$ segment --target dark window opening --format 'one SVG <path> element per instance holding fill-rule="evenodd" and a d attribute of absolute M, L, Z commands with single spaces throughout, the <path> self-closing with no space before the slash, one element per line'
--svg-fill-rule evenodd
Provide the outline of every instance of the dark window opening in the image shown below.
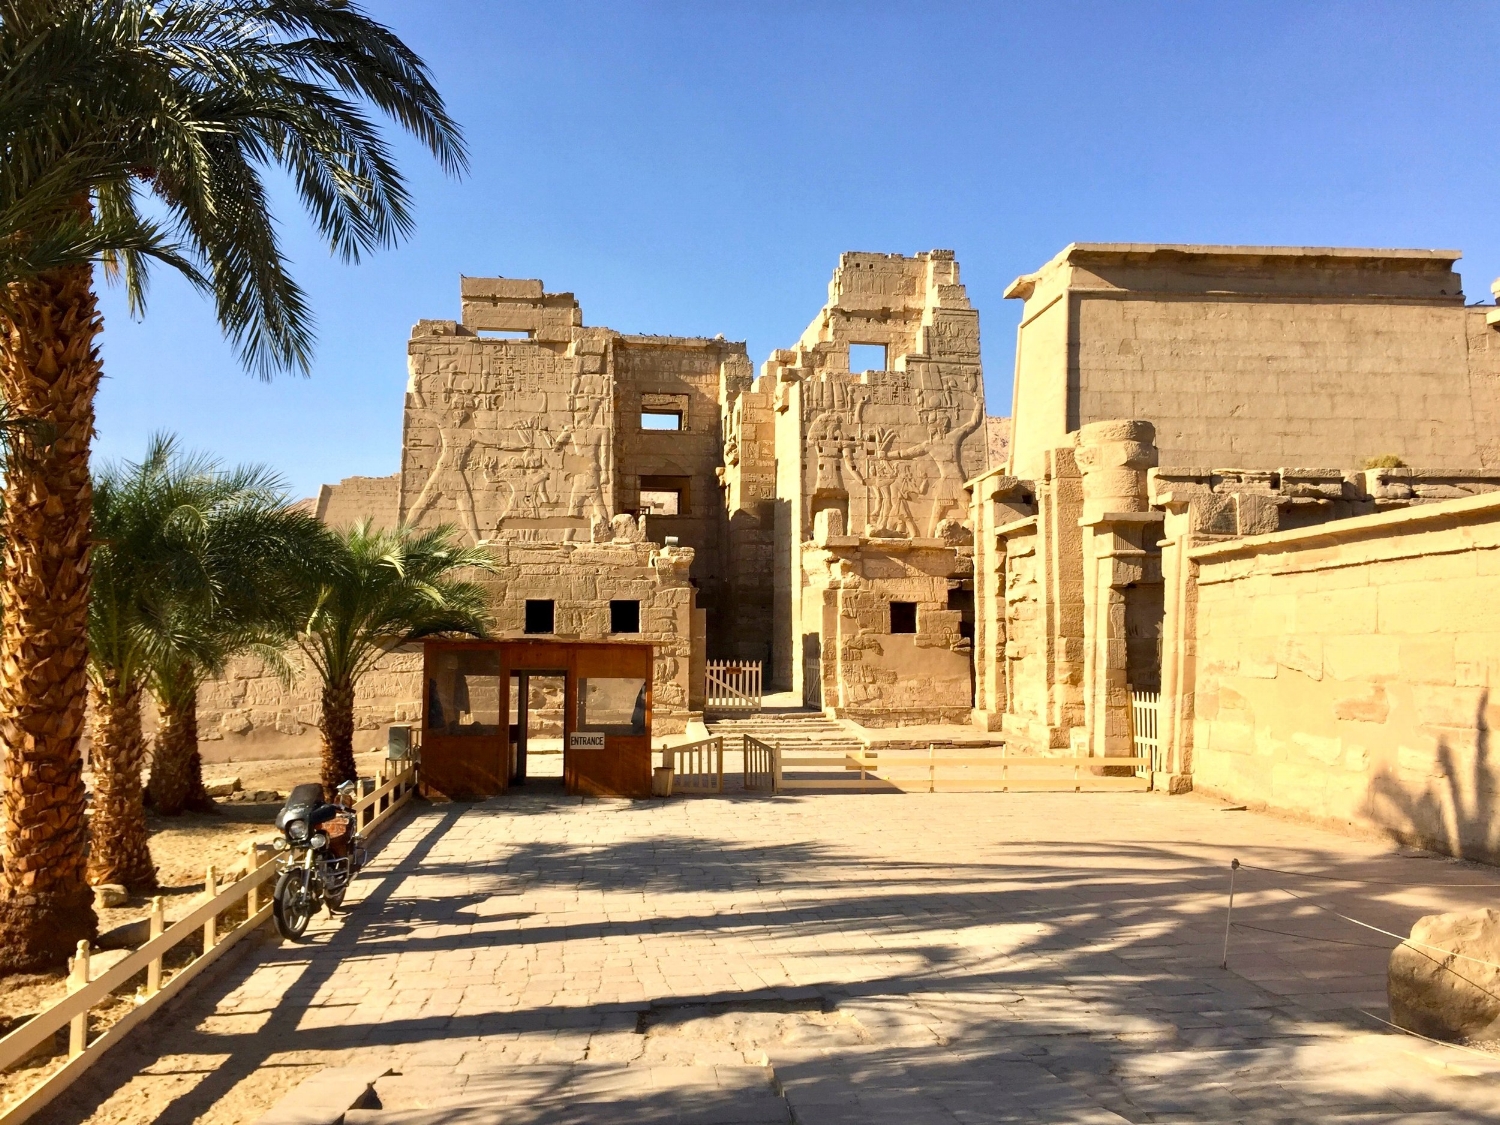
<path fill-rule="evenodd" d="M 524 632 L 528 634 L 550 634 L 554 632 L 554 600 L 536 600 L 528 599 L 525 604 L 525 623 Z"/>
<path fill-rule="evenodd" d="M 959 626 L 959 633 L 962 638 L 972 641 L 975 633 L 974 616 L 974 594 L 972 590 L 960 587 L 949 590 L 947 596 L 947 608 L 951 611 L 958 611 L 961 615 Z"/>
<path fill-rule="evenodd" d="M 610 600 L 611 633 L 640 633 L 640 600 L 625 600 Z"/>
<path fill-rule="evenodd" d="M 865 371 L 887 371 L 887 346 L 883 344 L 850 344 L 849 370 L 853 373 L 859 373 Z"/>
<path fill-rule="evenodd" d="M 681 431 L 683 427 L 683 415 L 679 412 L 655 411 L 643 410 L 641 414 L 641 429 L 646 430 L 669 431 Z"/>
<path fill-rule="evenodd" d="M 890 609 L 890 633 L 895 634 L 905 633 L 909 634 L 917 632 L 916 622 L 917 602 L 893 601 L 889 603 Z"/>

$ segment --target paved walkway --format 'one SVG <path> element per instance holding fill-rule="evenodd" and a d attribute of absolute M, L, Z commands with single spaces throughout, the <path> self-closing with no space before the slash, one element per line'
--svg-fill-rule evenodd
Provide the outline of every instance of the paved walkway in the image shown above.
<path fill-rule="evenodd" d="M 349 1122 L 765 1121 L 814 1123 L 1049 1122 L 1496 1121 L 1500 1084 L 1488 1059 L 1383 1029 L 1386 940 L 1316 909 L 1326 904 L 1399 932 L 1431 910 L 1494 902 L 1492 890 L 1428 890 L 1359 883 L 1369 879 L 1500 884 L 1500 872 L 1317 831 L 1199 799 L 1142 794 L 974 794 L 609 802 L 533 796 L 419 809 L 377 856 L 348 915 L 319 921 L 307 946 L 266 945 L 109 1058 L 47 1116 L 58 1123 L 251 1123 L 284 1092 L 325 1065 L 374 1065 L 399 1071 L 376 1084 L 385 1109 L 351 1114 Z M 1241 872 L 1229 971 L 1221 970 L 1227 864 L 1232 856 L 1263 867 L 1338 875 L 1341 883 Z M 755 1108 L 726 1116 L 723 1100 Z"/>

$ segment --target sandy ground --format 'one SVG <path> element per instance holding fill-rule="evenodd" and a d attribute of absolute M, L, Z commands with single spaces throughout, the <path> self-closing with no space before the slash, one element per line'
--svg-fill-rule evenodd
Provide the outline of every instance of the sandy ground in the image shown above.
<path fill-rule="evenodd" d="M 268 843 L 275 837 L 274 818 L 281 802 L 219 801 L 214 813 L 188 813 L 174 818 L 148 814 L 152 854 L 157 866 L 159 888 L 168 924 L 188 913 L 204 890 L 208 866 L 213 865 L 220 880 L 246 859 L 247 847 L 254 842 Z M 42 1008 L 66 995 L 66 969 L 46 973 L 18 975 L 0 980 L 0 1034 L 4 1034 Z M 276 791 L 284 796 L 295 784 L 318 780 L 318 758 L 301 758 L 214 764 L 206 768 L 210 778 L 239 777 L 244 791 Z M 108 931 L 150 915 L 151 895 L 135 895 L 121 906 L 98 910 L 101 945 L 108 945 Z M 60 1066 L 63 1058 L 41 1056 L 14 1072 L 0 1075 L 0 1100 L 8 1100 L 13 1091 L 32 1086 L 46 1070 Z M 97 1032 L 128 1011 L 132 1001 L 125 995 L 113 1009 L 96 1009 L 91 1027 Z M 383 761 L 383 753 L 356 755 L 360 775 L 371 776 Z M 183 962 L 190 959 L 192 950 L 183 947 Z"/>

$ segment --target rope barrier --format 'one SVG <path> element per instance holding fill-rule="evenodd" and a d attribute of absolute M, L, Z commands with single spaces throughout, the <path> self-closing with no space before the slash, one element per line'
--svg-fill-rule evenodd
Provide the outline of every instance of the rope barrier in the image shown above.
<path fill-rule="evenodd" d="M 1254 931 L 1304 940 L 1338 945 L 1389 951 L 1389 947 L 1372 943 L 1356 942 L 1278 930 L 1254 925 L 1241 922 L 1232 924 L 1235 930 L 1245 930 Z"/>
<path fill-rule="evenodd" d="M 1352 924 L 1394 939 L 1399 943 L 1421 950 L 1431 950 L 1441 954 L 1446 958 L 1454 958 L 1482 965 L 1500 972 L 1500 965 L 1449 950 L 1402 935 L 1342 913 L 1283 887 L 1272 885 L 1269 889 L 1278 891 L 1298 901 Z M 1235 874 L 1241 868 L 1259 871 L 1272 871 L 1246 865 L 1235 859 L 1230 864 L 1230 891 L 1225 930 L 1224 956 L 1221 967 L 1226 969 L 1232 920 Z M 1449 965 L 1441 964 L 1443 968 L 1453 971 Z"/>
<path fill-rule="evenodd" d="M 1335 882 L 1353 882 L 1371 885 L 1405 886 L 1437 889 L 1478 888 L 1500 891 L 1500 881 L 1480 883 L 1431 883 L 1368 879 L 1353 877 L 1289 871 L 1255 866 L 1241 862 L 1240 866 L 1248 870 L 1302 878 Z"/>
<path fill-rule="evenodd" d="M 1411 1036 L 1439 1046 L 1450 1048 L 1478 1055 L 1493 1063 L 1500 1061 L 1495 1054 L 1462 1044 L 1454 1043 L 1433 1038 L 1403 1027 L 1363 1009 L 1353 1009 L 1373 1020 Z"/>

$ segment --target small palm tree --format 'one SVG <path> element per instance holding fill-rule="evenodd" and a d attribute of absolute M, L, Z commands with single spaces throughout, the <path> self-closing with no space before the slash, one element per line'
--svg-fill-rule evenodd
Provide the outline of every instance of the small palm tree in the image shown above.
<path fill-rule="evenodd" d="M 101 369 L 93 262 L 124 279 L 134 311 L 143 309 L 146 269 L 153 259 L 173 265 L 212 296 L 222 328 L 258 373 L 307 369 L 312 337 L 310 312 L 281 255 L 263 176 L 269 165 L 285 170 L 317 227 L 346 261 L 396 242 L 413 227 L 409 197 L 395 160 L 367 111 L 371 106 L 417 137 L 451 173 L 465 166 L 463 143 L 419 57 L 347 0 L 0 0 L 0 347 L 0 399 L 39 427 L 35 439 L 22 438 L 5 476 L 0 532 L 6 547 L 0 571 L 0 720 L 6 812 L 0 844 L 0 973 L 54 965 L 97 927 L 84 870 L 84 792 L 78 748 L 88 684 L 91 483 L 89 453 Z"/>
<path fill-rule="evenodd" d="M 88 608 L 90 681 L 93 707 L 92 757 L 94 787 L 87 874 L 91 883 L 118 883 L 138 892 L 156 886 L 144 812 L 142 782 L 146 751 L 141 722 L 142 692 L 176 606 L 188 601 L 208 604 L 212 595 L 199 549 L 199 529 L 218 496 L 210 462 L 178 456 L 171 439 L 156 438 L 141 463 L 108 466 L 96 476 L 93 489 L 94 573 Z"/>
<path fill-rule="evenodd" d="M 148 671 L 149 690 L 157 702 L 159 723 L 151 758 L 149 794 L 157 813 L 178 815 L 186 808 L 212 808 L 203 781 L 197 734 L 197 696 L 202 684 L 223 673 L 231 658 L 252 653 L 288 680 L 291 672 L 282 654 L 294 635 L 284 608 L 296 595 L 295 573 L 325 552 L 328 537 L 322 525 L 311 515 L 289 508 L 281 479 L 256 466 L 225 472 L 211 464 L 202 518 L 189 528 L 191 549 L 202 567 L 199 586 L 165 600 Z"/>
<path fill-rule="evenodd" d="M 485 636 L 492 621 L 485 587 L 459 576 L 462 571 L 495 572 L 496 563 L 486 548 L 457 545 L 450 526 L 421 531 L 405 528 L 375 532 L 367 521 L 328 533 L 335 548 L 320 564 L 307 569 L 301 604 L 302 625 L 297 643 L 322 681 L 320 723 L 322 738 L 322 782 L 327 793 L 356 776 L 353 752 L 355 690 L 359 679 L 391 648 L 418 638 L 447 634 Z"/>

